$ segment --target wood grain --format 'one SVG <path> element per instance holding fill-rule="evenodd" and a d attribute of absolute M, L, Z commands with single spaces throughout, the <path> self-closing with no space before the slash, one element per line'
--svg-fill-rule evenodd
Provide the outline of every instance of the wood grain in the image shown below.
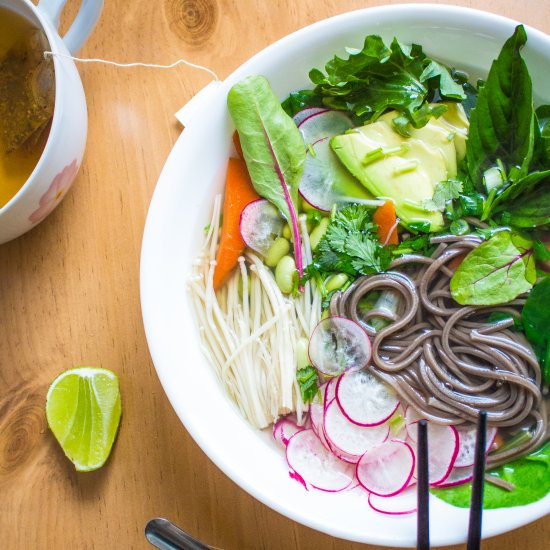
<path fill-rule="evenodd" d="M 120 70 L 95 64 L 79 67 L 88 99 L 90 120 L 87 153 L 78 179 L 62 205 L 35 230 L 13 242 L 0 246 L 0 548 L 15 550 L 40 549 L 147 549 L 142 530 L 148 518 L 166 516 L 204 541 L 227 550 L 268 549 L 358 550 L 367 547 L 335 539 L 297 524 L 260 504 L 223 475 L 205 456 L 178 421 L 161 388 L 148 353 L 141 320 L 139 298 L 139 254 L 144 221 L 154 186 L 170 149 L 181 131 L 172 114 L 209 81 L 208 75 L 182 68 L 171 71 Z M 135 0 L 131 2 L 107 2 L 100 23 L 80 54 L 125 62 L 137 60 L 164 63 L 183 57 L 210 67 L 223 78 L 253 54 L 284 35 L 310 23 L 335 14 L 380 3 L 366 0 L 239 1 L 209 0 Z M 76 474 L 46 428 L 43 409 L 47 386 L 60 371 L 78 365 L 98 365 L 119 373 L 123 400 L 123 417 L 119 436 L 108 464 L 96 473 Z M 546 1 L 480 0 L 455 2 L 505 15 L 550 32 L 550 12 Z M 550 536 L 550 520 L 546 518 L 506 535 L 484 542 L 486 550 L 544 549 Z M 65 27 L 79 2 L 70 2 Z"/>

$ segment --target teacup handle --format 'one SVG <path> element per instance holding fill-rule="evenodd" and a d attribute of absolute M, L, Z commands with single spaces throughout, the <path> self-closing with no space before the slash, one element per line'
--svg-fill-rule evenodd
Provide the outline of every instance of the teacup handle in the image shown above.
<path fill-rule="evenodd" d="M 83 0 L 77 15 L 63 39 L 70 53 L 74 55 L 81 47 L 93 30 L 103 8 L 103 0 Z M 44 13 L 51 21 L 57 30 L 61 13 L 67 1 L 68 0 L 39 0 L 38 9 Z"/>

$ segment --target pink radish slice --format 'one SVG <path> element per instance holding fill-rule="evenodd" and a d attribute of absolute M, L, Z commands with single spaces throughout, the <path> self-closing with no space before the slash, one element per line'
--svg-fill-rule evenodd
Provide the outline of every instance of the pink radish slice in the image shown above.
<path fill-rule="evenodd" d="M 285 417 L 280 419 L 274 424 L 273 429 L 273 436 L 276 441 L 286 446 L 289 440 L 295 433 L 304 429 L 296 424 L 296 422 L 287 417 Z"/>
<path fill-rule="evenodd" d="M 334 136 L 343 133 L 347 130 L 352 128 L 353 124 L 351 120 L 347 115 L 340 111 L 332 110 L 327 110 L 312 114 L 301 121 L 298 127 L 301 133 L 306 146 L 315 143 L 321 139 Z"/>
<path fill-rule="evenodd" d="M 463 484 L 472 480 L 473 476 L 473 467 L 469 467 L 453 468 L 450 473 L 448 477 L 443 481 L 437 484 L 437 487 L 450 487 Z"/>
<path fill-rule="evenodd" d="M 336 376 L 336 378 L 332 378 L 327 381 L 323 395 L 323 402 L 324 409 L 325 411 L 328 405 L 335 397 L 335 390 L 338 379 Z"/>
<path fill-rule="evenodd" d="M 383 497 L 370 492 L 368 500 L 370 506 L 377 512 L 390 515 L 405 515 L 415 513 L 417 510 L 417 492 L 415 488 L 407 488 L 397 495 L 390 497 Z"/>
<path fill-rule="evenodd" d="M 374 426 L 384 423 L 392 416 L 399 406 L 399 401 L 396 395 L 390 387 L 378 379 L 366 369 L 354 372 L 347 372 L 340 377 L 336 386 L 336 398 L 343 413 L 351 422 L 362 426 Z"/>
<path fill-rule="evenodd" d="M 414 442 L 416 443 L 417 439 L 417 425 L 418 421 L 425 418 L 417 412 L 410 404 L 405 411 L 405 419 L 408 437 Z"/>
<path fill-rule="evenodd" d="M 365 453 L 357 464 L 356 476 L 362 486 L 369 491 L 380 496 L 392 496 L 398 494 L 406 488 L 413 474 L 415 466 L 415 455 L 410 445 L 402 441 L 396 440 L 391 440 L 380 444 Z"/>
<path fill-rule="evenodd" d="M 258 199 L 247 205 L 242 211 L 240 221 L 240 229 L 241 235 L 247 246 L 253 250 L 265 256 L 275 240 L 281 233 L 283 229 L 283 221 L 276 207 L 268 201 L 264 199 Z"/>
<path fill-rule="evenodd" d="M 374 201 L 372 196 L 342 164 L 330 146 L 330 137 L 325 137 L 312 144 L 308 149 L 302 175 L 299 186 L 299 191 L 302 197 L 311 205 L 319 210 L 330 211 L 333 206 L 353 202 L 366 202 L 373 205 L 382 203 Z"/>
<path fill-rule="evenodd" d="M 368 427 L 358 425 L 350 422 L 342 412 L 335 399 L 328 406 L 325 411 L 324 420 L 324 429 L 325 435 L 330 444 L 336 448 L 336 452 L 340 452 L 343 454 L 342 459 L 353 462 L 357 462 L 363 454 L 386 440 L 389 432 L 389 426 L 386 424 Z"/>
<path fill-rule="evenodd" d="M 429 465 L 429 481 L 430 485 L 436 485 L 441 483 L 446 480 L 454 466 L 455 461 L 458 454 L 458 432 L 454 426 L 443 426 L 432 422 L 428 422 L 428 443 Z"/>
<path fill-rule="evenodd" d="M 331 492 L 341 491 L 349 487 L 354 478 L 354 466 L 340 460 L 325 448 L 312 430 L 303 430 L 296 433 L 289 441 L 286 451 L 287 462 L 291 470 L 297 474 L 308 484 L 320 490 Z"/>
<path fill-rule="evenodd" d="M 309 107 L 301 110 L 296 113 L 293 117 L 294 123 L 298 126 L 307 118 L 315 114 L 316 114 L 330 110 L 328 108 L 320 107 Z"/>
<path fill-rule="evenodd" d="M 315 398 L 313 402 L 310 405 L 310 416 L 312 427 L 312 429 L 326 449 L 331 450 L 330 446 L 325 436 L 324 431 L 323 425 L 324 411 L 324 404 L 320 402 L 318 398 Z"/>
<path fill-rule="evenodd" d="M 328 317 L 321 321 L 315 328 L 310 338 L 308 353 L 311 363 L 321 372 L 329 376 L 335 376 L 347 370 L 359 370 L 367 365 L 371 356 L 371 344 L 367 333 L 354 321 L 341 317 Z"/>
<path fill-rule="evenodd" d="M 456 426 L 459 438 L 459 451 L 454 466 L 457 468 L 462 468 L 472 466 L 474 462 L 474 455 L 476 436 L 476 426 L 473 424 L 465 424 L 463 425 Z M 495 427 L 489 427 L 487 430 L 486 443 L 486 452 L 489 452 L 494 442 L 497 431 Z"/>

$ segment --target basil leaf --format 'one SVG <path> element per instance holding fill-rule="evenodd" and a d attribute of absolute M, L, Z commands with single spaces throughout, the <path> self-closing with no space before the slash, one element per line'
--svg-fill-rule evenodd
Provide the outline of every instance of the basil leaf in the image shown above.
<path fill-rule="evenodd" d="M 446 98 L 459 101 L 466 98 L 462 85 L 456 82 L 446 67 L 426 57 L 419 45 L 407 46 L 394 39 L 388 49 L 381 37 L 376 35 L 366 36 L 362 50 L 348 49 L 348 58 L 344 59 L 336 56 L 325 65 L 326 75 L 318 69 L 311 70 L 309 75 L 312 82 L 316 85 L 315 93 L 322 96 L 325 105 L 334 109 L 352 111 L 362 122 L 375 119 L 389 109 L 395 109 L 403 114 L 407 122 L 416 128 L 424 126 L 431 116 L 442 113 L 428 104 L 434 99 Z M 405 123 L 398 118 L 398 131 L 406 135 Z"/>
<path fill-rule="evenodd" d="M 532 242 L 506 231 L 501 231 L 469 253 L 454 273 L 450 283 L 452 297 L 461 305 L 494 305 L 509 302 L 521 294 L 531 289 L 536 279 L 535 263 L 533 257 Z"/>
<path fill-rule="evenodd" d="M 530 293 L 522 310 L 522 318 L 526 336 L 528 340 L 533 346 L 542 365 L 546 383 L 550 383 L 550 366 L 548 363 L 548 356 L 550 337 L 550 279 L 546 278 L 539 282 Z"/>
<path fill-rule="evenodd" d="M 550 225 L 550 189 L 540 193 L 533 193 L 521 198 L 515 202 L 507 209 L 508 223 L 516 228 L 529 229 L 547 225 Z"/>
<path fill-rule="evenodd" d="M 249 76 L 233 86 L 229 92 L 227 100 L 229 111 L 237 129 L 247 167 L 254 187 L 258 194 L 271 202 L 279 209 L 290 225 L 294 236 L 296 263 L 300 277 L 302 274 L 302 265 L 300 239 L 297 222 L 298 187 L 303 170 L 306 153 L 302 137 L 294 122 L 285 112 L 273 92 L 266 78 L 262 76 Z"/>
<path fill-rule="evenodd" d="M 550 170 L 532 172 L 525 176 L 517 180 L 498 195 L 494 199 L 492 203 L 492 211 L 498 211 L 504 208 L 510 209 L 507 205 L 509 203 L 513 203 L 520 195 L 524 195 L 528 193 L 538 186 L 546 181 L 550 181 Z"/>
<path fill-rule="evenodd" d="M 504 161 L 507 173 L 512 167 L 519 167 L 517 175 L 521 177 L 526 174 L 533 155 L 534 141 L 534 111 L 531 79 L 526 65 L 520 54 L 520 50 L 528 39 L 523 25 L 519 25 L 512 36 L 505 43 L 497 59 L 493 62 L 486 82 L 479 91 L 476 107 L 472 108 L 466 160 L 469 176 L 476 185 L 481 185 L 482 172 L 499 161 Z"/>

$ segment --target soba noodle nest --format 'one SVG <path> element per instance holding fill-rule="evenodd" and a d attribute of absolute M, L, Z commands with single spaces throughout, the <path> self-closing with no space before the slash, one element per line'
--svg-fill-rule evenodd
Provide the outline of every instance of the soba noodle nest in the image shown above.
<path fill-rule="evenodd" d="M 405 255 L 395 260 L 387 273 L 363 277 L 355 281 L 345 292 L 334 294 L 330 307 L 331 314 L 350 318 L 362 325 L 372 338 L 372 372 L 395 389 L 402 399 L 423 416 L 438 423 L 457 425 L 475 421 L 479 410 L 487 411 L 489 424 L 512 434 L 520 429 L 529 428 L 532 437 L 517 446 L 488 455 L 488 465 L 494 466 L 529 453 L 546 439 L 548 422 L 545 401 L 541 393 L 541 369 L 536 357 L 521 333 L 511 330 L 525 300 L 520 298 L 501 306 L 461 306 L 452 299 L 448 285 L 453 272 L 448 266 L 452 259 L 470 251 L 482 242 L 477 236 L 468 235 L 462 237 L 448 236 L 432 238 L 432 243 L 438 245 L 431 257 Z M 394 293 L 400 302 L 397 315 L 375 309 L 362 314 L 359 301 L 374 290 Z M 374 317 L 384 317 L 391 323 L 377 332 L 368 322 Z M 508 317 L 502 320 L 489 322 L 491 312 L 504 312 Z"/>

